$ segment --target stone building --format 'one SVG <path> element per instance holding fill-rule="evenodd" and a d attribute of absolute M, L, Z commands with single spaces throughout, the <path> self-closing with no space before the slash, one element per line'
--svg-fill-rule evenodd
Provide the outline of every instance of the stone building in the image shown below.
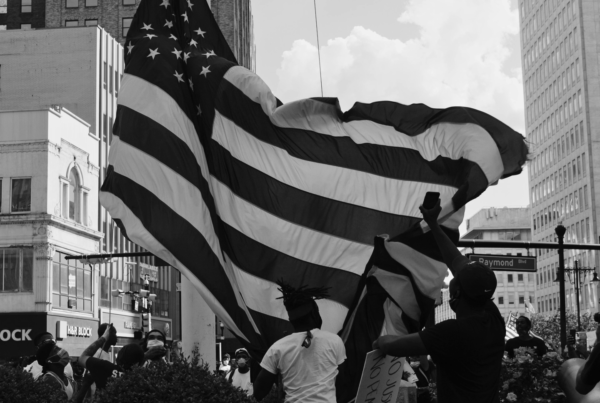
<path fill-rule="evenodd" d="M 0 97 L 0 111 L 31 110 L 52 108 L 70 111 L 87 125 L 87 129 L 96 142 L 79 148 L 89 153 L 89 162 L 98 168 L 96 176 L 86 181 L 86 186 L 95 191 L 88 196 L 88 210 L 83 216 L 100 235 L 97 251 L 87 253 L 143 252 L 141 248 L 126 239 L 112 219 L 98 201 L 98 190 L 105 177 L 108 164 L 108 152 L 112 133 L 111 128 L 116 116 L 117 100 L 120 80 L 123 73 L 123 47 L 101 28 L 95 26 L 72 28 L 30 30 L 26 31 L 8 30 L 0 34 L 0 60 L 1 65 L 0 86 L 2 93 Z M 158 267 L 152 257 L 114 259 L 108 263 L 95 265 L 99 275 L 94 285 L 92 295 L 93 317 L 96 321 L 112 319 L 118 331 L 119 345 L 133 342 L 134 331 L 141 327 L 140 315 L 132 310 L 134 302 L 130 296 L 111 296 L 111 290 L 139 290 L 143 283 L 142 277 L 149 274 L 151 292 L 159 297 L 151 309 L 153 327 L 166 331 L 168 340 L 181 338 L 179 315 L 179 297 L 175 288 L 181 277 L 177 271 L 169 267 Z M 14 134 L 12 128 L 0 131 L 0 143 Z M 63 302 L 63 297 L 50 301 L 53 306 Z M 74 181 L 66 174 L 62 174 L 67 184 Z M 70 255 L 82 254 L 71 251 Z"/>
<path fill-rule="evenodd" d="M 89 124 L 64 108 L 52 107 L 38 110 L 16 111 L 0 111 L 0 359 L 35 353 L 31 339 L 43 331 L 51 331 L 58 339 L 60 344 L 72 355 L 79 355 L 95 336 L 98 325 L 98 301 L 95 288 L 100 278 L 98 270 L 75 261 L 65 261 L 64 256 L 97 253 L 102 233 L 97 230 L 97 206 L 99 169 L 97 159 L 99 138 L 91 132 Z M 69 333 L 69 328 L 86 329 L 81 332 Z"/>
<path fill-rule="evenodd" d="M 531 215 L 532 237 L 534 241 L 556 241 L 555 228 L 560 222 L 567 228 L 565 243 L 597 243 L 599 233 L 598 208 L 600 204 L 600 190 L 595 179 L 600 173 L 600 163 L 596 152 L 600 129 L 600 88 L 597 84 L 600 80 L 600 66 L 598 62 L 600 30 L 600 11 L 597 0 L 546 0 L 531 1 L 519 0 L 526 131 L 534 156 L 529 166 L 529 183 L 531 199 Z M 542 250 L 538 254 L 539 275 L 541 283 L 538 289 L 541 313 L 555 314 L 559 308 L 559 284 L 554 282 L 558 266 L 557 250 Z M 573 269 L 576 260 L 579 266 L 594 268 L 599 266 L 598 253 L 584 250 L 569 250 L 565 252 L 566 266 Z M 598 310 L 596 288 L 589 280 L 593 277 L 588 275 L 581 289 L 580 303 L 583 312 L 594 312 Z M 566 309 L 576 309 L 573 286 L 567 280 Z"/>
<path fill-rule="evenodd" d="M 461 240 L 472 239 L 510 241 L 531 241 L 530 214 L 529 206 L 524 208 L 487 208 L 479 211 L 466 221 L 466 232 L 462 235 Z M 493 268 L 497 278 L 497 287 L 493 298 L 503 317 L 510 312 L 525 314 L 530 303 L 537 311 L 536 294 L 536 273 L 532 272 L 509 271 L 497 270 Z M 472 253 L 486 255 L 527 256 L 535 256 L 536 249 L 504 248 L 465 248 L 460 251 L 464 254 Z"/>

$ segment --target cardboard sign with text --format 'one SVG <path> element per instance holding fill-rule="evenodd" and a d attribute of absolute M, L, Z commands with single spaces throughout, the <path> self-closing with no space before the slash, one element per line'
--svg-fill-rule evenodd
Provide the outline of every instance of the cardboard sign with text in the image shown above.
<path fill-rule="evenodd" d="M 404 358 L 395 357 L 383 354 L 380 350 L 374 350 L 367 354 L 355 403 L 395 403 L 397 399 L 403 372 Z"/>

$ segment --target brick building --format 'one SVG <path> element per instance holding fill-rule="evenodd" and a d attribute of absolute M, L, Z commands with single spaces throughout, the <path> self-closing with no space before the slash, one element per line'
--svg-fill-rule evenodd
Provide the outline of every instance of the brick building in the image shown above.
<path fill-rule="evenodd" d="M 15 29 L 30 29 L 43 28 L 45 25 L 45 0 L 0 0 L 0 30 Z"/>

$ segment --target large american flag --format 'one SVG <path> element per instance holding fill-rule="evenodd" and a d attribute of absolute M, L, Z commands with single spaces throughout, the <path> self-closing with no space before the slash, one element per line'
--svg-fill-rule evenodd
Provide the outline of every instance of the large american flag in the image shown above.
<path fill-rule="evenodd" d="M 259 359 L 269 346 L 291 328 L 275 282 L 279 277 L 294 285 L 331 286 L 330 297 L 318 302 L 326 331 L 341 332 L 347 340 L 354 320 L 347 313 L 364 303 L 366 270 L 386 287 L 395 284 L 387 311 L 388 332 L 402 333 L 411 330 L 410 322 L 419 323 L 428 315 L 447 272 L 432 242 L 419 238 L 425 231 L 418 208 L 427 190 L 440 192 L 443 208 L 441 220 L 449 232 L 456 232 L 463 216 L 464 205 L 500 179 L 520 172 L 528 152 L 522 136 L 487 114 L 468 108 L 433 109 L 421 104 L 407 106 L 390 102 L 358 104 L 343 114 L 335 97 L 306 99 L 282 105 L 258 76 L 238 65 L 204 0 L 142 0 L 128 33 L 125 48 L 126 67 L 119 96 L 108 174 L 99 196 L 102 203 L 131 240 L 183 272 L 226 325 Z M 399 241 L 381 243 L 399 266 L 386 274 L 386 263 L 374 265 L 373 255 L 375 235 L 406 233 Z"/>

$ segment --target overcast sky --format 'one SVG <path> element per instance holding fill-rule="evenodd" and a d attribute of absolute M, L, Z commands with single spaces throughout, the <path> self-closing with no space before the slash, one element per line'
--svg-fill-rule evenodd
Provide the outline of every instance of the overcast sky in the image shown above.
<path fill-rule="evenodd" d="M 349 109 L 355 101 L 366 102 L 389 100 L 406 104 L 424 103 L 432 107 L 467 106 L 487 112 L 524 134 L 524 115 L 517 1 L 510 0 L 316 0 L 318 21 L 324 96 L 339 98 L 343 110 Z M 313 0 L 252 0 L 256 51 L 257 72 L 283 102 L 320 95 L 317 44 Z M 520 176 L 502 181 L 467 206 L 466 219 L 485 207 L 519 207 L 529 205 L 526 169 Z"/>

